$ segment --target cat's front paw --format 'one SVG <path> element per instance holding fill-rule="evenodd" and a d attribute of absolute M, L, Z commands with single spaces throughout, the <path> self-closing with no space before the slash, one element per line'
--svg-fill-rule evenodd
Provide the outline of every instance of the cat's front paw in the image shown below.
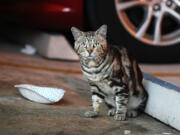
<path fill-rule="evenodd" d="M 114 108 L 109 110 L 108 109 L 108 114 L 106 115 L 110 116 L 114 116 L 115 114 L 115 109 Z"/>
<path fill-rule="evenodd" d="M 98 112 L 92 111 L 87 111 L 86 113 L 85 111 L 85 115 L 84 113 L 85 117 L 89 118 L 93 118 L 98 116 Z"/>
<path fill-rule="evenodd" d="M 126 120 L 126 114 L 122 113 L 120 114 L 115 114 L 114 119 L 117 121 L 122 121 Z"/>

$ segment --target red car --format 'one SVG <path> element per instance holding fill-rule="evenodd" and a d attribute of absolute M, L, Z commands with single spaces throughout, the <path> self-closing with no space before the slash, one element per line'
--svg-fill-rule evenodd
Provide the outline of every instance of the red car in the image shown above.
<path fill-rule="evenodd" d="M 108 24 L 108 39 L 110 43 L 118 45 L 122 45 L 126 46 L 131 49 L 139 60 L 145 62 L 174 62 L 180 61 L 180 0 L 28 0 L 5 0 L 0 2 L 0 16 L 2 21 L 5 22 L 8 20 L 18 23 L 37 28 L 49 30 L 69 30 L 71 26 L 75 26 L 81 29 L 86 30 L 87 27 L 94 30 L 102 24 Z"/>

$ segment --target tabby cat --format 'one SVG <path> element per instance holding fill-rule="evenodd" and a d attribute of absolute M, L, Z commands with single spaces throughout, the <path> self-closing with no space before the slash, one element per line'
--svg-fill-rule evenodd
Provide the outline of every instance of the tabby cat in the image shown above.
<path fill-rule="evenodd" d="M 126 48 L 115 46 L 108 46 L 106 38 L 107 30 L 107 25 L 102 25 L 97 31 L 93 32 L 92 31 L 88 32 L 83 32 L 76 28 L 72 26 L 71 30 L 75 40 L 75 50 L 79 56 L 82 70 L 83 73 L 88 80 L 91 89 L 92 97 L 92 110 L 86 112 L 85 115 L 87 117 L 94 117 L 98 116 L 100 110 L 99 109 L 101 103 L 105 102 L 109 108 L 108 115 L 113 116 L 115 120 L 125 120 L 126 116 L 131 117 L 136 117 L 139 111 L 144 108 L 147 99 L 147 95 L 142 84 L 142 74 L 134 58 L 130 54 Z"/>

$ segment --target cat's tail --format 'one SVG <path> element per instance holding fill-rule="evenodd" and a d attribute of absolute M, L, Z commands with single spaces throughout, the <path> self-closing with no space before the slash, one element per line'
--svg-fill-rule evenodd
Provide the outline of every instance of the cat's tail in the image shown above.
<path fill-rule="evenodd" d="M 146 90 L 144 90 L 141 96 L 141 101 L 142 99 L 141 103 L 138 108 L 139 112 L 144 112 L 147 102 L 148 98 L 148 94 L 147 94 Z"/>

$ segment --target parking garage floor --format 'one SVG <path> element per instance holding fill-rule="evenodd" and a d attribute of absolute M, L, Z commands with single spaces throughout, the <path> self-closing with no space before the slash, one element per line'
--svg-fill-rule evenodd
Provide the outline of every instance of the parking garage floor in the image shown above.
<path fill-rule="evenodd" d="M 14 135 L 18 134 L 27 135 L 118 135 L 123 135 L 129 131 L 134 135 L 180 135 L 180 133 L 174 129 L 145 114 L 143 114 L 136 118 L 129 119 L 122 122 L 114 121 L 112 117 L 107 117 L 105 110 L 108 109 L 104 106 L 102 109 L 101 116 L 92 120 L 84 117 L 83 113 L 91 107 L 89 88 L 86 80 L 82 77 L 79 62 L 71 62 L 46 59 L 38 55 L 32 56 L 28 56 L 20 53 L 21 46 L 9 42 L 1 41 L 0 44 L 0 134 L 5 135 Z M 13 87 L 16 84 L 32 84 L 41 86 L 56 87 L 61 88 L 66 90 L 66 93 L 64 97 L 60 102 L 50 105 L 40 104 L 26 100 L 20 95 L 17 89 Z M 145 72 L 162 79 L 177 85 L 180 86 L 180 64 L 175 64 L 171 65 L 141 65 L 141 69 Z"/>

